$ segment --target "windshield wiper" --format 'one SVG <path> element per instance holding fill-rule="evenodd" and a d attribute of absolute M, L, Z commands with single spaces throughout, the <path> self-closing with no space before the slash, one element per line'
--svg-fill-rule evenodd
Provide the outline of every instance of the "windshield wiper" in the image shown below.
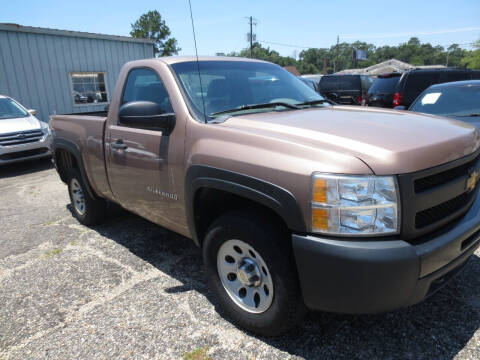
<path fill-rule="evenodd" d="M 298 106 L 315 105 L 324 103 L 328 103 L 332 105 L 337 105 L 336 103 L 328 99 L 320 99 L 318 100 L 309 101 L 305 102 L 296 104 L 294 104 Z"/>
<path fill-rule="evenodd" d="M 249 105 L 244 105 L 234 108 L 217 112 L 212 113 L 208 116 L 216 116 L 218 115 L 231 113 L 240 111 L 253 109 L 272 108 L 279 106 L 281 106 L 292 109 L 300 109 L 300 107 L 295 104 L 295 105 L 283 102 L 274 102 L 270 103 L 264 103 Z"/>

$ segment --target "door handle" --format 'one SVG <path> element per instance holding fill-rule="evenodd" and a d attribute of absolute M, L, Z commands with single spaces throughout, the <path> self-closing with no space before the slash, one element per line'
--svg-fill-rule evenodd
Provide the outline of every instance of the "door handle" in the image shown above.
<path fill-rule="evenodd" d="M 114 142 L 111 143 L 111 148 L 115 150 L 124 150 L 128 148 L 129 147 L 125 144 L 124 143 L 122 139 L 119 139 Z"/>

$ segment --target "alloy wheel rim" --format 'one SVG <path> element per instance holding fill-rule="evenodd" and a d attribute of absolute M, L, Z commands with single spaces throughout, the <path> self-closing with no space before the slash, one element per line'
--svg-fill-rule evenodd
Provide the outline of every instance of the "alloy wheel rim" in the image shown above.
<path fill-rule="evenodd" d="M 237 306 L 250 313 L 262 313 L 268 310 L 272 303 L 274 294 L 273 282 L 268 268 L 265 262 L 258 252 L 250 245 L 240 240 L 231 239 L 222 244 L 217 254 L 217 270 L 223 286 L 229 296 Z"/>
<path fill-rule="evenodd" d="M 76 211 L 81 215 L 85 214 L 86 207 L 84 193 L 82 188 L 77 179 L 76 180 L 75 178 L 71 180 L 71 192 L 73 205 Z"/>

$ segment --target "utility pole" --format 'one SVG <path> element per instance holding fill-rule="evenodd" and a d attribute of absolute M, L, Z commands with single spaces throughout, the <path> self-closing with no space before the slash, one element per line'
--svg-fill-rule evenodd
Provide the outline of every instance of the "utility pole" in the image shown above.
<path fill-rule="evenodd" d="M 253 58 L 253 43 L 256 39 L 256 35 L 253 32 L 253 26 L 258 24 L 255 21 L 257 20 L 251 16 L 248 17 L 245 17 L 248 19 L 249 23 L 250 32 L 247 35 L 247 41 L 249 41 L 250 45 L 250 58 Z"/>
<path fill-rule="evenodd" d="M 339 35 L 337 35 L 337 37 L 336 52 L 334 66 L 334 72 L 333 70 L 334 74 L 337 70 L 338 60 L 338 53 L 339 39 Z"/>
<path fill-rule="evenodd" d="M 253 58 L 253 19 L 251 15 L 249 19 L 250 21 L 250 58 Z"/>

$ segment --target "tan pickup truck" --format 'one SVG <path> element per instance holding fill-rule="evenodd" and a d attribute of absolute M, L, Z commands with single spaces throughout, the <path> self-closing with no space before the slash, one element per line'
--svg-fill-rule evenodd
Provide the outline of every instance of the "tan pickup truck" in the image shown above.
<path fill-rule="evenodd" d="M 480 139 L 476 129 L 462 122 L 406 112 L 332 105 L 284 69 L 271 63 L 239 58 L 211 57 L 169 57 L 129 62 L 122 69 L 107 113 L 56 115 L 51 118 L 55 164 L 61 179 L 67 184 L 75 217 L 88 226 L 104 219 L 106 201 L 111 201 L 157 224 L 190 238 L 202 248 L 206 278 L 224 314 L 241 326 L 262 335 L 276 335 L 297 324 L 308 309 L 347 313 L 378 313 L 414 304 L 433 293 L 460 270 L 480 244 L 480 202 L 477 198 L 479 173 Z"/>

